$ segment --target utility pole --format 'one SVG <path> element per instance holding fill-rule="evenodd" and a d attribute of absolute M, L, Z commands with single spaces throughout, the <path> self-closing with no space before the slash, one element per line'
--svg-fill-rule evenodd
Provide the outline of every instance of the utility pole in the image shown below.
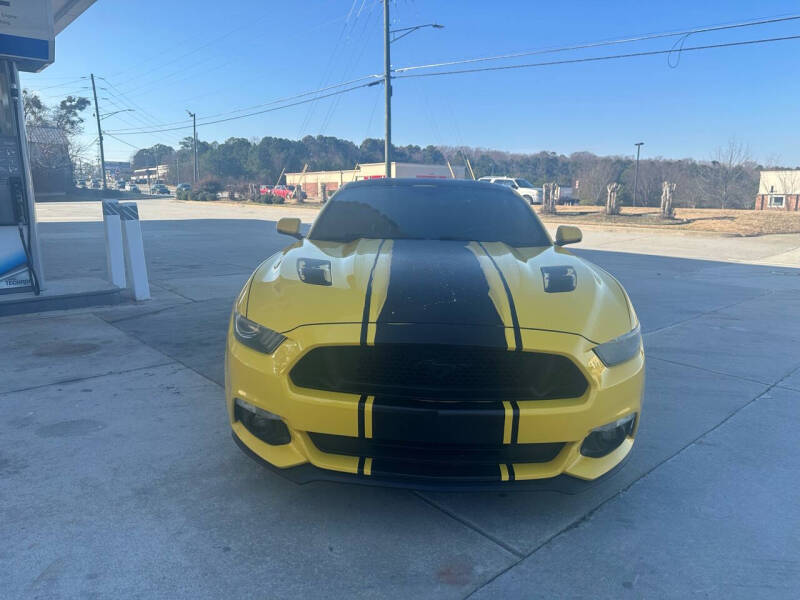
<path fill-rule="evenodd" d="M 632 204 L 634 208 L 636 205 L 636 198 L 638 182 L 638 175 L 640 154 L 640 150 L 642 145 L 644 145 L 644 142 L 639 142 L 634 145 L 637 147 L 637 151 L 635 171 L 634 187 L 633 194 L 633 200 Z"/>
<path fill-rule="evenodd" d="M 390 21 L 389 14 L 389 0 L 384 0 L 384 72 L 385 94 L 385 178 L 391 178 L 391 151 L 392 147 L 391 136 L 391 97 L 392 93 L 391 84 L 390 49 L 390 34 L 389 25 Z"/>
<path fill-rule="evenodd" d="M 197 146 L 196 119 L 196 113 L 193 113 L 187 109 L 187 112 L 193 120 L 193 145 L 194 163 L 193 182 L 196 184 L 199 178 Z"/>
<path fill-rule="evenodd" d="M 100 116 L 96 92 L 95 79 L 93 74 L 90 75 L 92 86 L 97 124 L 100 153 L 101 168 L 102 186 L 103 190 L 107 190 L 105 165 L 104 156 L 103 138 L 100 121 Z"/>

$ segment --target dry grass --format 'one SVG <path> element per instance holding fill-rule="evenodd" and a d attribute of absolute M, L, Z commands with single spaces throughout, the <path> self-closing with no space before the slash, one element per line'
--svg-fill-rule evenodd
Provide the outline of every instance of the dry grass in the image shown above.
<path fill-rule="evenodd" d="M 581 224 L 645 227 L 686 231 L 707 231 L 736 236 L 754 236 L 770 234 L 800 233 L 800 212 L 675 208 L 675 219 L 662 219 L 658 209 L 651 207 L 623 207 L 620 215 L 611 217 L 604 214 L 604 206 L 559 206 L 557 215 L 540 215 L 545 222 L 567 222 Z"/>

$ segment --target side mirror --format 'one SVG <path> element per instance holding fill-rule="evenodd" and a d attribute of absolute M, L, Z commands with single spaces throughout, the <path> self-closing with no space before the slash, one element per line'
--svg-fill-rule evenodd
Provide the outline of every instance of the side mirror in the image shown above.
<path fill-rule="evenodd" d="M 577 243 L 582 241 L 582 232 L 578 227 L 562 225 L 557 228 L 555 244 L 559 246 L 564 246 L 564 245 Z"/>
<path fill-rule="evenodd" d="M 293 218 L 285 217 L 278 220 L 276 228 L 279 233 L 291 236 L 301 240 L 303 236 L 300 233 L 300 228 L 301 222 L 299 218 Z"/>

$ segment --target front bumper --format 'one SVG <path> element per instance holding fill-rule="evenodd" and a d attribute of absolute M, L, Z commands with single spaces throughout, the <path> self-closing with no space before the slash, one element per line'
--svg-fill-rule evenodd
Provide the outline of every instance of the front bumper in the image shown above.
<path fill-rule="evenodd" d="M 435 479 L 429 478 L 394 478 L 362 475 L 318 468 L 311 463 L 285 468 L 279 468 L 264 459 L 243 442 L 236 434 L 232 433 L 233 439 L 242 451 L 254 461 L 278 475 L 299 485 L 322 482 L 326 482 L 436 492 L 471 492 L 504 491 L 510 489 L 517 491 L 527 491 L 554 492 L 572 495 L 581 493 L 611 478 L 619 472 L 630 457 L 630 452 L 613 468 L 598 479 L 585 480 L 563 474 L 551 478 L 507 481 L 485 481 L 479 482 Z"/>
<path fill-rule="evenodd" d="M 495 489 L 510 486 L 573 492 L 585 487 L 584 483 L 595 480 L 616 470 L 630 454 L 638 424 L 615 450 L 600 458 L 589 458 L 580 453 L 581 444 L 593 429 L 632 414 L 641 414 L 641 401 L 644 383 L 644 357 L 641 352 L 632 360 L 612 368 L 605 368 L 591 350 L 593 344 L 576 335 L 536 330 L 522 330 L 523 348 L 527 351 L 545 352 L 567 356 L 576 364 L 589 383 L 586 392 L 578 398 L 516 402 L 514 414 L 507 410 L 503 439 L 496 443 L 514 451 L 509 432 L 514 418 L 514 437 L 518 445 L 561 444 L 557 454 L 542 462 L 499 463 L 489 470 L 482 463 L 480 473 L 474 475 L 461 472 L 430 472 L 405 465 L 394 470 L 381 467 L 373 457 L 323 452 L 311 438 L 317 434 L 363 439 L 372 437 L 370 404 L 357 395 L 298 388 L 287 375 L 298 359 L 313 348 L 322 345 L 358 344 L 361 324 L 334 324 L 301 327 L 293 331 L 273 355 L 261 354 L 238 343 L 229 331 L 226 358 L 226 398 L 234 439 L 251 454 L 297 482 L 331 480 L 422 489 Z M 280 416 L 289 429 L 291 440 L 288 444 L 270 445 L 252 434 L 236 416 L 235 398 Z M 432 423 L 443 431 L 464 421 L 453 420 L 446 405 L 427 411 L 422 426 Z"/>

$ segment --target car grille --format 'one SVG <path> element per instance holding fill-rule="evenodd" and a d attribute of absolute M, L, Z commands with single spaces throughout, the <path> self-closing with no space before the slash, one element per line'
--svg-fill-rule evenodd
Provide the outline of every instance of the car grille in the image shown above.
<path fill-rule="evenodd" d="M 373 346 L 328 346 L 315 348 L 299 360 L 290 373 L 291 380 L 299 387 L 346 393 L 432 399 L 497 401 L 502 400 L 538 400 L 581 397 L 589 384 L 576 365 L 566 357 L 546 353 L 516 352 L 499 349 L 438 345 L 418 345 L 388 344 Z"/>

